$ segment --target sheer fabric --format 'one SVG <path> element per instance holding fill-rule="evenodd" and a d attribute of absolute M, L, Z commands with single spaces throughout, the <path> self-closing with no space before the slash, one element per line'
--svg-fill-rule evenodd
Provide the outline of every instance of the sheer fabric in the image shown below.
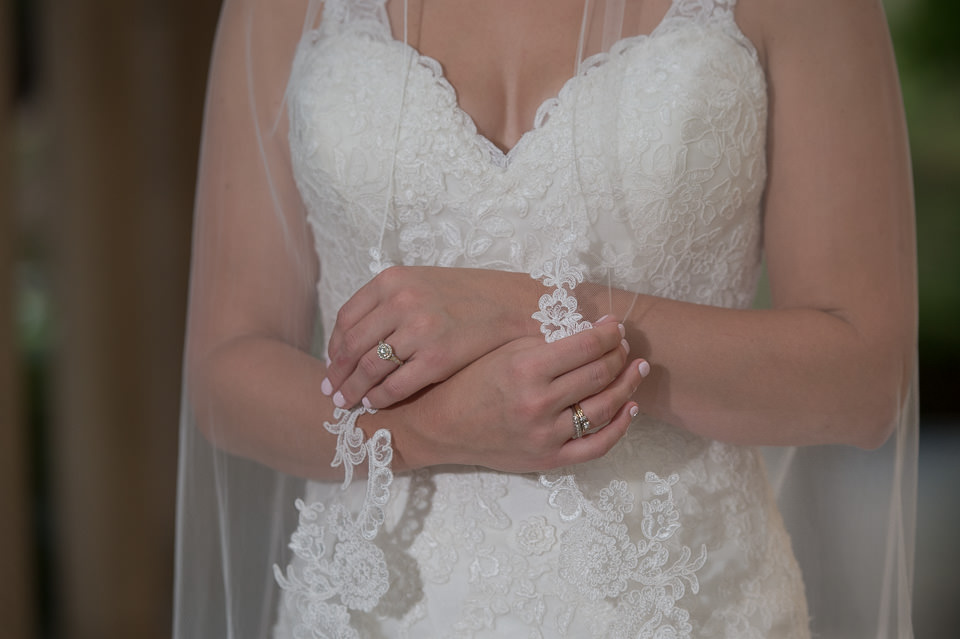
<path fill-rule="evenodd" d="M 618 446 L 601 460 L 540 475 L 507 474 L 474 467 L 437 467 L 394 476 L 389 429 L 365 437 L 357 425 L 367 410 L 337 410 L 316 420 L 335 446 L 308 438 L 297 442 L 338 469 L 339 481 L 304 480 L 309 468 L 274 470 L 257 448 L 257 437 L 286 437 L 284 402 L 264 410 L 257 384 L 222 387 L 209 382 L 217 333 L 241 321 L 229 312 L 236 300 L 253 301 L 275 320 L 271 335 L 299 353 L 288 360 L 305 371 L 299 385 L 272 391 L 294 403 L 318 393 L 313 372 L 339 308 L 370 278 L 394 264 L 526 271 L 550 290 L 531 311 L 549 341 L 587 329 L 601 314 L 627 315 L 632 298 L 605 294 L 607 288 L 743 310 L 751 305 L 760 268 L 767 115 L 766 78 L 754 47 L 737 25 L 734 1 L 675 0 L 652 32 L 632 31 L 623 1 L 586 2 L 570 80 L 538 109 L 534 125 L 506 152 L 479 133 L 438 64 L 405 41 L 414 13 L 403 10 L 403 25 L 391 25 L 384 2 L 333 0 L 303 8 L 294 27 L 256 1 L 227 1 L 215 55 L 226 59 L 212 79 L 208 103 L 233 105 L 207 121 L 200 180 L 181 440 L 176 637 L 599 636 L 852 637 L 909 637 L 917 415 L 911 378 L 893 437 L 877 452 L 825 446 L 767 450 L 719 443 L 641 415 Z M 237 438 L 232 425 L 251 416 L 263 434 Z M 225 371 L 274 363 L 265 350 L 263 360 L 221 362 Z M 290 34 L 288 48 L 264 47 L 280 30 Z"/>

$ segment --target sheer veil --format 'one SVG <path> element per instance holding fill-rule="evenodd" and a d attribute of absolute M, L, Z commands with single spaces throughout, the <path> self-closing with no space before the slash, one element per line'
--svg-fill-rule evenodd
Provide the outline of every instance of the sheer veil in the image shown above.
<path fill-rule="evenodd" d="M 180 639 L 269 637 L 278 621 L 283 567 L 291 563 L 291 536 L 309 513 L 307 495 L 325 491 L 343 505 L 351 521 L 375 537 L 391 483 L 389 434 L 347 446 L 356 459 L 342 461 L 342 470 L 378 476 L 368 481 L 308 482 L 308 467 L 276 470 L 262 452 L 263 437 L 287 438 L 304 451 L 318 450 L 320 440 L 285 428 L 286 407 L 303 406 L 319 395 L 317 367 L 324 357 L 324 325 L 329 327 L 338 309 L 325 307 L 316 283 L 323 275 L 299 190 L 291 167 L 288 83 L 305 62 L 298 50 L 346 12 L 367 10 L 346 2 L 325 7 L 317 0 L 225 0 L 213 56 L 196 201 L 194 246 L 181 420 L 174 636 Z M 764 449 L 767 472 L 803 573 L 813 633 L 817 637 L 910 638 L 917 450 L 916 365 L 904 365 L 903 393 L 892 437 L 876 452 L 835 445 Z M 619 156 L 573 134 L 577 160 L 571 180 L 577 187 L 587 226 L 545 230 L 543 240 L 554 247 L 555 262 L 531 266 L 532 276 L 555 285 L 554 303 L 571 300 L 576 313 L 558 322 L 548 340 L 582 330 L 606 312 L 622 317 L 632 312 L 633 299 L 609 294 L 618 281 L 593 230 L 590 212 L 624 188 L 623 184 L 586 182 L 579 173 L 579 162 L 616 163 Z M 582 26 L 572 46 L 571 74 L 584 75 L 619 53 L 631 38 L 644 37 L 630 18 L 629 0 L 585 0 Z M 396 103 L 383 106 L 377 117 L 393 118 L 395 135 L 402 134 L 409 69 L 419 61 L 407 35 L 420 32 L 414 0 L 389 0 L 402 5 L 403 25 L 394 25 L 394 35 L 406 45 L 394 61 Z M 215 337 L 226 331 L 242 332 L 244 320 L 230 313 L 239 303 L 261 308 L 270 330 L 250 337 L 249 352 L 263 352 L 262 358 L 240 359 Z M 397 186 L 390 182 L 387 201 L 374 204 L 384 210 L 381 226 L 368 236 L 369 246 L 357 246 L 357 259 L 374 274 L 390 265 L 391 200 Z M 302 382 L 280 390 L 271 387 L 271 373 L 281 360 L 302 370 Z M 660 26 L 684 12 L 698 11 L 711 2 L 675 1 Z M 232 423 L 241 419 L 258 422 L 263 434 L 238 436 Z M 599 107 L 613 128 L 618 125 L 617 99 Z M 348 415 L 318 415 L 318 432 L 325 421 L 347 425 Z M 266 409 L 257 399 L 268 390 L 280 399 Z M 288 349 L 277 355 L 262 344 L 273 339 Z M 550 108 L 541 107 L 537 120 L 550 118 Z M 266 371 L 262 376 L 247 375 L 253 367 Z M 575 274 L 566 279 L 561 272 L 568 265 Z M 606 87 L 615 97 L 625 86 Z M 757 280 L 760 254 L 756 269 L 744 276 Z M 383 148 L 397 148 L 393 140 L 383 140 Z"/>

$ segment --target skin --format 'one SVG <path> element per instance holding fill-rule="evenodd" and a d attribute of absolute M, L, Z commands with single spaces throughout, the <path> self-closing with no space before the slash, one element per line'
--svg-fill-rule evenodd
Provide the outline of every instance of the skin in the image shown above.
<path fill-rule="evenodd" d="M 774 308 L 762 312 L 720 309 L 613 291 L 613 308 L 632 309 L 621 321 L 628 344 L 623 345 L 616 320 L 554 344 L 544 343 L 529 315 L 543 289 L 527 275 L 447 269 L 389 269 L 356 294 L 341 311 L 329 341 L 330 367 L 308 355 L 317 269 L 289 170 L 274 170 L 268 185 L 258 155 L 236 151 L 257 147 L 257 135 L 245 101 L 243 19 L 227 5 L 215 59 L 200 185 L 187 380 L 199 427 L 218 445 L 294 474 L 342 479 L 342 470 L 327 467 L 335 441 L 322 427 L 338 402 L 351 406 L 365 398 L 381 410 L 357 422 L 368 434 L 381 427 L 391 428 L 398 470 L 444 463 L 470 463 L 513 471 L 543 470 L 602 456 L 626 432 L 631 411 L 642 411 L 711 438 L 746 444 L 844 443 L 873 448 L 887 438 L 910 372 L 916 321 L 911 188 L 899 92 L 882 10 L 873 0 L 740 0 L 737 21 L 757 48 L 771 91 L 764 237 Z M 506 150 L 530 127 L 538 104 L 556 92 L 574 70 L 556 61 L 574 59 L 581 0 L 411 1 L 411 44 L 439 61 L 481 133 Z M 262 103 L 261 130 L 267 130 L 282 107 L 283 78 L 302 22 L 302 2 L 284 1 L 258 7 L 251 40 L 264 68 L 253 73 L 273 100 Z M 639 33 L 651 30 L 669 4 L 652 0 L 624 17 Z M 593 423 L 611 422 L 597 433 L 573 442 L 570 405 L 577 400 Z M 271 167 L 286 167 L 284 120 L 263 146 Z M 401 367 L 379 360 L 371 351 L 382 337 L 408 362 Z M 607 308 L 606 289 L 580 298 L 586 308 Z M 640 360 L 628 359 L 627 350 L 655 364 L 641 385 Z M 395 31 L 401 23 L 399 2 L 387 4 Z M 281 234 L 275 216 L 281 214 L 292 233 Z"/>

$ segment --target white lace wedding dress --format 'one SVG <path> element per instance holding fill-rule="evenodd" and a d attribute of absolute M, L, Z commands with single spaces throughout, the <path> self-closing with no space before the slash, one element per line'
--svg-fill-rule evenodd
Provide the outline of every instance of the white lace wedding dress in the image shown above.
<path fill-rule="evenodd" d="M 318 289 L 324 327 L 331 328 L 338 308 L 377 271 L 393 263 L 524 270 L 556 288 L 537 315 L 551 339 L 583 326 L 571 302 L 579 279 L 609 278 L 619 288 L 706 304 L 737 307 L 750 305 L 760 264 L 761 199 L 765 176 L 766 88 L 755 50 L 733 21 L 733 1 L 677 0 L 652 35 L 627 38 L 592 59 L 538 112 L 537 123 L 507 154 L 479 135 L 436 63 L 392 38 L 382 4 L 326 0 L 322 25 L 299 45 L 288 97 L 293 167 L 315 236 L 322 276 Z M 343 466 L 348 484 L 311 482 L 299 503 L 300 524 L 291 541 L 293 560 L 276 573 L 284 592 L 275 634 L 278 638 L 353 637 L 669 637 L 789 638 L 809 636 L 803 585 L 757 450 L 710 441 L 651 419 L 637 418 L 623 441 L 603 459 L 549 475 L 511 475 L 478 468 L 440 468 L 394 477 L 389 470 L 389 434 L 382 431 L 366 443 L 354 425 L 359 412 L 338 411 L 327 427 L 341 437 L 336 462 Z M 368 462 L 371 478 L 351 478 L 353 466 Z M 401 70 L 412 55 L 410 74 Z"/>

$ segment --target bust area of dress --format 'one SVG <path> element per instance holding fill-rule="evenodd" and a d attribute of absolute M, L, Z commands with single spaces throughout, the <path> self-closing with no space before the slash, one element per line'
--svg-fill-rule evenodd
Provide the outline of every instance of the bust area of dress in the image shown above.
<path fill-rule="evenodd" d="M 766 86 L 755 50 L 734 22 L 733 1 L 676 0 L 653 34 L 622 39 L 606 54 L 595 56 L 539 110 L 536 123 L 507 154 L 478 134 L 437 63 L 392 37 L 382 0 L 363 3 L 327 0 L 320 29 L 306 35 L 297 52 L 288 93 L 292 163 L 321 262 L 318 290 L 323 326 L 329 331 L 338 308 L 377 271 L 393 264 L 451 266 L 525 271 L 556 285 L 561 303 L 578 277 L 652 295 L 730 307 L 749 306 L 754 292 L 761 254 L 761 200 L 765 177 Z M 357 412 L 338 411 L 328 426 L 340 435 L 339 458 L 347 473 L 362 455 L 370 457 L 371 479 L 352 478 L 348 484 L 308 482 L 289 565 L 276 570 L 283 593 L 275 637 L 291 637 L 765 637 L 809 637 L 803 583 L 768 483 L 759 451 L 715 442 L 648 418 L 636 418 L 625 438 L 603 459 L 546 475 L 511 475 L 479 468 L 439 467 L 393 477 L 388 470 L 389 443 L 349 441 Z M 564 305 L 544 309 L 562 329 Z"/>

